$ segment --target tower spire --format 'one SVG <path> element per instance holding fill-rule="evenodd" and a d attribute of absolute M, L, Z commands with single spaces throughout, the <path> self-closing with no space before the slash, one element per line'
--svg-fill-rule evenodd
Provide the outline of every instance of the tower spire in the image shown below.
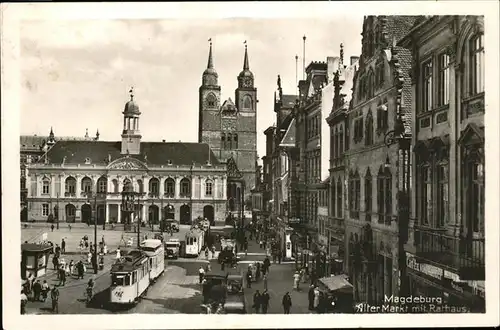
<path fill-rule="evenodd" d="M 343 47 L 344 47 L 342 42 L 340 45 L 340 56 L 339 65 L 339 69 L 342 69 L 343 67 L 344 52 Z"/>
<path fill-rule="evenodd" d="M 245 39 L 244 43 L 245 47 L 245 51 L 244 60 L 243 70 L 249 70 L 249 64 L 247 48 L 247 42 Z"/>
<path fill-rule="evenodd" d="M 212 39 L 210 38 L 208 39 L 209 43 L 209 54 L 207 68 L 209 69 L 213 69 L 213 64 L 212 47 Z"/>

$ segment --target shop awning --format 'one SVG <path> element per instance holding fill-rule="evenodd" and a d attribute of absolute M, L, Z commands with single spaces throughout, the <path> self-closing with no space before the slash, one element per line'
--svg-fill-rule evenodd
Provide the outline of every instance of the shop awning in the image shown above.
<path fill-rule="evenodd" d="M 346 275 L 335 275 L 337 276 L 325 277 L 319 279 L 319 282 L 330 291 L 343 292 L 349 292 L 353 290 L 353 288 L 352 284 L 348 282 L 347 277 Z"/>

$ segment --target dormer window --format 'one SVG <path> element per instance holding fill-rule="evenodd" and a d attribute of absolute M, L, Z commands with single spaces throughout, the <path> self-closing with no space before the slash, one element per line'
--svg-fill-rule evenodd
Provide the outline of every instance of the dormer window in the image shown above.
<path fill-rule="evenodd" d="M 91 160 L 88 156 L 85 160 L 85 164 L 91 164 Z"/>

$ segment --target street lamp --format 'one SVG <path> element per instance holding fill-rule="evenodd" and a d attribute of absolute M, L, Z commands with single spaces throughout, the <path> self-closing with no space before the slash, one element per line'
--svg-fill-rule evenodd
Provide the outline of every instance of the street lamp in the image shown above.
<path fill-rule="evenodd" d="M 92 257 L 92 263 L 94 270 L 94 274 L 98 274 L 97 263 L 98 265 L 97 258 L 97 210 L 96 212 L 97 206 L 97 194 L 98 193 L 94 194 L 94 204 L 92 208 L 91 215 L 91 221 L 93 218 L 94 228 L 94 249 Z M 87 201 L 89 205 L 91 204 L 90 200 L 92 197 L 92 192 L 88 192 L 87 195 Z"/>
<path fill-rule="evenodd" d="M 407 242 L 408 232 L 410 201 L 409 191 L 410 179 L 410 136 L 405 134 L 403 119 L 400 109 L 400 105 L 398 103 L 398 110 L 394 130 L 387 132 L 384 138 L 384 141 L 387 147 L 398 144 L 398 160 L 396 164 L 396 176 L 399 181 L 399 164 L 402 164 L 402 180 L 398 194 L 398 226 L 399 232 L 398 247 L 400 278 L 400 295 L 404 296 L 408 290 L 406 275 L 406 253 L 403 245 Z M 387 157 L 385 167 L 390 167 L 389 159 Z M 401 163 L 399 161 L 401 157 Z"/>
<path fill-rule="evenodd" d="M 137 246 L 140 247 L 140 226 L 141 222 L 140 215 L 140 196 L 143 195 L 139 192 L 135 192 L 132 184 L 129 180 L 123 185 L 122 196 L 122 212 L 125 212 L 128 220 L 127 221 L 130 225 L 132 222 L 131 216 L 135 211 L 135 206 L 134 202 L 136 198 L 137 200 L 138 211 L 139 215 L 137 217 Z"/>

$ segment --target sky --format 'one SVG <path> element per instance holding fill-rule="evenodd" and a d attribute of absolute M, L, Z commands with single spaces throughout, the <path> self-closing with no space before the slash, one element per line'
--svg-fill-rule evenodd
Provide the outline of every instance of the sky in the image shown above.
<path fill-rule="evenodd" d="M 209 38 L 213 41 L 214 66 L 219 75 L 219 83 L 222 88 L 222 99 L 234 98 L 238 74 L 242 70 L 245 39 L 248 46 L 250 68 L 254 75 L 258 94 L 257 121 L 258 154 L 261 158 L 265 152 L 264 130 L 275 122 L 273 104 L 277 75 L 281 75 L 284 94 L 295 94 L 296 61 L 294 56 L 299 55 L 299 80 L 302 75 L 303 35 L 306 35 L 306 66 L 311 61 L 326 61 L 326 56 L 339 56 L 340 43 L 344 44 L 345 64 L 351 56 L 359 56 L 361 47 L 362 16 L 331 18 L 273 18 L 160 19 L 24 20 L 20 23 L 21 114 L 20 133 L 24 135 L 47 135 L 52 127 L 56 136 L 84 136 L 87 128 L 92 137 L 99 130 L 101 140 L 120 140 L 124 104 L 129 100 L 129 90 L 133 85 L 136 99 L 142 113 L 140 123 L 143 141 L 170 141 L 197 142 L 198 114 L 198 94 L 202 73 L 207 65 Z"/>

